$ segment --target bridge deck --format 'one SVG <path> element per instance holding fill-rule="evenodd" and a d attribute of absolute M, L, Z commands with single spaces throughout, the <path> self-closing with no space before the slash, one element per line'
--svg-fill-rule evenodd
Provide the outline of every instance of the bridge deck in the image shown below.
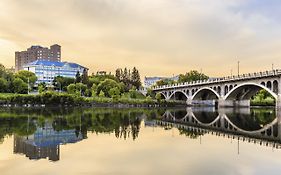
<path fill-rule="evenodd" d="M 220 78 L 204 80 L 200 80 L 191 82 L 180 83 L 169 85 L 160 86 L 154 87 L 151 89 L 156 91 L 159 90 L 164 90 L 178 88 L 183 88 L 197 86 L 213 84 L 217 84 L 230 82 L 243 81 L 250 79 L 255 79 L 264 78 L 268 77 L 281 76 L 281 69 L 277 69 L 277 70 L 268 71 L 252 73 L 239 75 L 240 76 L 229 76 Z"/>

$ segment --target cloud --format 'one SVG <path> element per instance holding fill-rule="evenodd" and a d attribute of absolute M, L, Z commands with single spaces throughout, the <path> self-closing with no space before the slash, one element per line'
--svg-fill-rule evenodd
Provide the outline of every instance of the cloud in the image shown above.
<path fill-rule="evenodd" d="M 281 43 L 277 40 L 280 35 L 280 23 L 263 9 L 262 13 L 251 8 L 251 4 L 256 4 L 254 0 L 144 0 L 135 1 L 129 0 L 50 0 L 46 1 L 38 0 L 2 0 L 0 4 L 0 38 L 11 42 L 19 48 L 24 49 L 32 44 L 49 45 L 56 42 L 63 46 L 63 58 L 81 63 L 89 66 L 94 72 L 101 69 L 114 71 L 116 67 L 135 66 L 139 67 L 143 75 L 170 75 L 201 68 L 207 73 L 213 76 L 227 75 L 239 58 L 242 64 L 242 71 L 246 72 L 256 70 L 265 69 L 268 62 L 273 62 L 277 65 L 281 65 L 276 59 L 281 53 L 278 48 Z M 243 64 L 254 63 L 251 67 L 243 67 Z M 0 61 L 5 62 L 6 58 L 0 57 Z M 218 72 L 218 64 L 223 65 Z M 13 55 L 8 59 L 13 59 Z"/>

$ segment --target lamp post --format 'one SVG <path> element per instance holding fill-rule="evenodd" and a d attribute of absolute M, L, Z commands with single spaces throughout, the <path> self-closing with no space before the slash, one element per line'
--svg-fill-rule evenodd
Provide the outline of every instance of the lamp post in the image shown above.
<path fill-rule="evenodd" d="M 237 66 L 238 70 L 238 77 L 240 74 L 240 61 L 238 61 L 238 68 Z"/>
<path fill-rule="evenodd" d="M 28 95 L 29 93 L 30 86 L 29 83 L 30 81 L 28 76 Z"/>

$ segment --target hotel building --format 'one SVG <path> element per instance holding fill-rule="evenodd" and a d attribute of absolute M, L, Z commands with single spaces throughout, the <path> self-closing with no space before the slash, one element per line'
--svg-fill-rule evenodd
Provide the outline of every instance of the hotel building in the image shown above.
<path fill-rule="evenodd" d="M 32 72 L 37 76 L 37 80 L 36 84 L 42 83 L 46 83 L 48 85 L 52 86 L 53 81 L 55 77 L 60 76 L 64 77 L 75 78 L 78 71 L 79 72 L 81 76 L 85 70 L 88 74 L 88 68 L 87 68 L 75 63 L 65 62 L 54 61 L 42 60 L 37 60 L 23 66 L 23 69 Z"/>

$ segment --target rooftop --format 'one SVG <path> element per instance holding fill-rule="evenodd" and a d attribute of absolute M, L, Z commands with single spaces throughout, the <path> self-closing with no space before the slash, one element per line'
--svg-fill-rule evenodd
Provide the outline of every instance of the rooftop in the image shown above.
<path fill-rule="evenodd" d="M 87 68 L 76 63 L 66 62 L 53 61 L 45 60 L 36 60 L 36 61 L 29 63 L 26 65 L 25 66 L 39 65 L 50 66 L 62 67 L 66 65 L 70 66 L 72 68 L 78 68 L 80 67 L 88 69 L 89 68 Z"/>

